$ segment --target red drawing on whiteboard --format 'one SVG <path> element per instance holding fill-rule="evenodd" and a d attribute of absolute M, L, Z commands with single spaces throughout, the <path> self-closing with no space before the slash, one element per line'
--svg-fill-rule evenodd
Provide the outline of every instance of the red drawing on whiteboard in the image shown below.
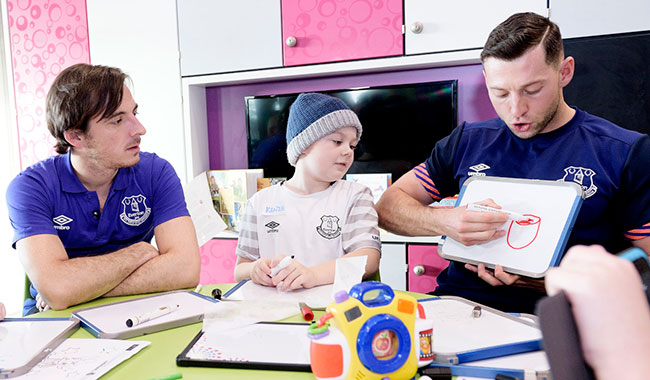
<path fill-rule="evenodd" d="M 538 235 L 541 222 L 541 218 L 531 214 L 523 214 L 529 219 L 524 221 L 511 221 L 507 234 L 507 245 L 513 249 L 519 250 L 530 246 L 536 239 Z"/>

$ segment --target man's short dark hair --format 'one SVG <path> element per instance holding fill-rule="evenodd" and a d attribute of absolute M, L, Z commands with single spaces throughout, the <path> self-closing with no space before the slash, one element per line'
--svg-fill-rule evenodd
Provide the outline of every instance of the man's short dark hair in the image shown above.
<path fill-rule="evenodd" d="M 563 57 L 563 47 L 561 34 L 558 26 L 545 17 L 531 12 L 526 13 L 518 13 L 513 15 L 493 29 L 488 38 L 481 53 L 481 62 L 490 57 L 496 58 L 501 60 L 510 61 L 518 58 L 525 54 L 528 50 L 542 43 L 544 47 L 546 57 L 545 62 L 550 65 L 557 65 Z"/>
<path fill-rule="evenodd" d="M 65 69 L 57 76 L 48 93 L 46 101 L 46 109 L 47 125 L 50 132 L 56 139 L 56 151 L 60 154 L 66 153 L 71 146 L 65 138 L 64 132 L 70 130 L 78 130 L 82 133 L 86 133 L 89 121 L 99 115 L 101 120 L 113 114 L 122 103 L 123 87 L 128 76 L 117 68 L 96 65 L 82 64 L 76 64 Z"/>

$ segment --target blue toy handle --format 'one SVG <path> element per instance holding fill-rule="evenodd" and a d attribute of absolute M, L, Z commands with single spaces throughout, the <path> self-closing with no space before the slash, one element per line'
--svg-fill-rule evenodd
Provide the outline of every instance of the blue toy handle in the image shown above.
<path fill-rule="evenodd" d="M 648 256 L 643 250 L 637 247 L 633 247 L 625 250 L 617 254 L 620 257 L 633 262 L 638 259 L 642 259 L 646 261 L 649 261 Z"/>
<path fill-rule="evenodd" d="M 390 304 L 394 297 L 394 293 L 391 287 L 383 283 L 375 281 L 366 281 L 353 286 L 349 291 L 349 295 L 357 299 L 368 307 L 375 307 L 384 306 Z M 365 296 L 369 292 L 377 290 L 377 294 L 372 298 L 367 299 Z"/>

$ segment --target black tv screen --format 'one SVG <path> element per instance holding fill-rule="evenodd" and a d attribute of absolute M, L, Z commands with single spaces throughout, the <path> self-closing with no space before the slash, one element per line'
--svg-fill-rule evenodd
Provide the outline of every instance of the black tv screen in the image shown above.
<path fill-rule="evenodd" d="M 341 99 L 358 115 L 363 128 L 363 133 L 355 154 L 355 162 L 347 173 L 391 173 L 394 181 L 427 158 L 436 142 L 450 133 L 457 124 L 457 80 L 449 80 L 414 84 L 347 89 L 321 92 Z M 249 168 L 263 168 L 265 177 L 291 177 L 294 170 L 287 162 L 286 153 L 286 127 L 290 106 L 299 94 L 284 94 L 280 95 L 246 97 L 248 152 Z"/>

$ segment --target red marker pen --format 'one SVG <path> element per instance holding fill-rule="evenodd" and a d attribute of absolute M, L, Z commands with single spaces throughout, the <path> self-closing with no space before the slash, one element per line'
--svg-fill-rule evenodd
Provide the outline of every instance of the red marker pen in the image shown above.
<path fill-rule="evenodd" d="M 300 310 L 302 314 L 305 321 L 309 321 L 313 320 L 314 316 L 313 312 L 309 306 L 302 302 L 299 303 Z"/>

